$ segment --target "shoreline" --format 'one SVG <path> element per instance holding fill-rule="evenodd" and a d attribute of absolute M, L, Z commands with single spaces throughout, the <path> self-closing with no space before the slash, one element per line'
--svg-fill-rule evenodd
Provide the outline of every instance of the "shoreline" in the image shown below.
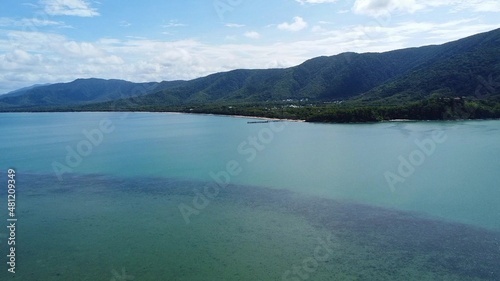
<path fill-rule="evenodd" d="M 308 122 L 305 120 L 299 119 L 279 118 L 263 117 L 255 116 L 235 115 L 222 114 L 204 113 L 188 113 L 176 112 L 174 113 L 183 114 L 193 114 L 200 115 L 215 116 L 228 117 L 244 119 L 264 120 L 265 121 L 278 121 L 297 122 Z"/>
<path fill-rule="evenodd" d="M 234 115 L 227 114 L 205 113 L 182 112 L 172 111 L 108 111 L 102 110 L 104 111 L 0 111 L 0 114 L 19 113 L 30 113 L 34 114 L 39 113 L 146 113 L 169 114 L 183 114 L 196 115 L 215 116 L 257 120 L 281 122 L 313 123 L 318 124 L 376 124 L 383 123 L 428 122 L 447 122 L 470 121 L 496 121 L 500 120 L 500 118 L 496 118 L 486 119 L 483 118 L 479 119 L 464 119 L 442 120 L 429 120 L 407 119 L 394 119 L 378 121 L 362 122 L 350 122 L 346 123 L 342 122 L 310 122 L 306 120 L 302 119 L 279 118 L 258 116 Z"/>
<path fill-rule="evenodd" d="M 213 116 L 228 117 L 244 119 L 252 119 L 261 120 L 276 121 L 299 122 L 308 122 L 302 119 L 278 118 L 266 117 L 256 116 L 234 115 L 226 114 L 204 113 L 183 112 L 169 111 L 108 111 L 102 110 L 104 111 L 0 111 L 0 114 L 23 113 L 29 113 L 33 114 L 40 113 L 136 113 L 169 114 L 177 114 L 198 115 Z"/>

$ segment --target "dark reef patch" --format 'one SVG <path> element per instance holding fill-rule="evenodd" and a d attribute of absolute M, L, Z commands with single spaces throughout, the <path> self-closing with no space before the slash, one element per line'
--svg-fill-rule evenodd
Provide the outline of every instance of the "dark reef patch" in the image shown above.
<path fill-rule="evenodd" d="M 500 232 L 423 216 L 416 213 L 402 211 L 367 205 L 300 195 L 286 190 L 278 190 L 260 187 L 230 185 L 220 191 L 214 201 L 222 201 L 253 208 L 267 209 L 303 217 L 314 227 L 327 230 L 340 240 L 339 255 L 334 258 L 335 264 L 343 264 L 351 270 L 359 271 L 360 280 L 370 280 L 370 274 L 377 274 L 381 276 L 401 276 L 400 270 L 406 268 L 415 268 L 427 272 L 444 272 L 462 277 L 466 280 L 500 280 Z M 159 196 L 186 196 L 186 203 L 194 196 L 193 189 L 207 184 L 202 182 L 160 178 L 117 178 L 101 175 L 70 175 L 64 182 L 59 182 L 54 176 L 41 174 L 20 174 L 17 179 L 20 187 L 18 191 L 19 196 L 36 196 L 49 194 L 76 193 L 82 190 L 97 194 L 112 193 L 118 191 L 132 193 L 153 194 Z M 5 190 L 1 189 L 0 194 L 6 194 Z"/>

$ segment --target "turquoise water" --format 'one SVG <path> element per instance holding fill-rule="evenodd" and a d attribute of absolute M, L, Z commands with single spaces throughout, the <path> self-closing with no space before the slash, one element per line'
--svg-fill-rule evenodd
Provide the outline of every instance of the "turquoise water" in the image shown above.
<path fill-rule="evenodd" d="M 3 223 L 7 224 L 7 168 L 16 168 L 17 186 L 18 243 L 17 272 L 14 276 L 5 269 L 0 274 L 14 280 L 133 280 L 199 280 L 500 280 L 500 195 L 498 165 L 500 157 L 500 121 L 426 122 L 402 122 L 354 125 L 332 125 L 286 122 L 246 124 L 253 119 L 200 115 L 137 113 L 58 113 L 24 114 L 0 114 L 0 167 L 5 188 L 0 189 Z M 7 262 L 6 229 L 0 232 L 1 263 Z"/>

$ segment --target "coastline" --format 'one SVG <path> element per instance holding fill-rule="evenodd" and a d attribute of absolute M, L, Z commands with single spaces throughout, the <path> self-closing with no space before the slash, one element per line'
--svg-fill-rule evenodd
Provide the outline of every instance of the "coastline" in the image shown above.
<path fill-rule="evenodd" d="M 168 114 L 184 114 L 195 115 L 216 116 L 237 118 L 246 119 L 264 120 L 273 121 L 301 122 L 307 122 L 306 120 L 300 119 L 281 118 L 277 118 L 257 116 L 235 115 L 226 114 L 206 113 L 183 112 L 173 111 L 115 111 L 97 110 L 95 111 L 0 111 L 0 114 L 21 113 L 30 113 L 34 114 L 39 113 L 145 113 Z"/>
<path fill-rule="evenodd" d="M 235 115 L 222 114 L 204 113 L 179 113 L 182 114 L 196 114 L 201 115 L 216 116 L 229 117 L 245 119 L 252 119 L 257 120 L 272 121 L 281 122 L 285 121 L 290 122 L 308 122 L 305 120 L 299 119 L 279 118 L 263 117 L 255 116 Z"/>
<path fill-rule="evenodd" d="M 462 119 L 438 120 L 425 119 L 427 120 L 411 119 L 394 119 L 377 121 L 357 122 L 321 122 L 309 121 L 302 119 L 280 118 L 259 116 L 235 115 L 228 114 L 206 113 L 190 112 L 168 111 L 109 111 L 105 110 L 87 111 L 76 111 L 64 110 L 62 111 L 0 111 L 0 114 L 19 113 L 90 113 L 146 113 L 169 114 L 185 114 L 196 115 L 215 116 L 258 120 L 280 122 L 289 122 L 327 124 L 374 124 L 383 123 L 428 122 L 445 122 L 468 121 L 481 121 L 500 120 L 500 118 L 494 118 Z"/>

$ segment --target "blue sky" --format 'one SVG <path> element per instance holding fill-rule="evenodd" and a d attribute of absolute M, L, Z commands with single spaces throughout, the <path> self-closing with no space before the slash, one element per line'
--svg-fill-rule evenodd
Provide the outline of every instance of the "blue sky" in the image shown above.
<path fill-rule="evenodd" d="M 152 0 L 148 1 L 90 0 L 3 0 L 0 4 L 0 93 L 39 83 L 69 82 L 75 79 L 92 77 L 124 79 L 136 82 L 189 79 L 238 68 L 268 68 L 293 66 L 313 57 L 338 54 L 346 51 L 365 52 L 379 52 L 402 48 L 443 43 L 500 27 L 500 0 L 266 0 Z"/>

